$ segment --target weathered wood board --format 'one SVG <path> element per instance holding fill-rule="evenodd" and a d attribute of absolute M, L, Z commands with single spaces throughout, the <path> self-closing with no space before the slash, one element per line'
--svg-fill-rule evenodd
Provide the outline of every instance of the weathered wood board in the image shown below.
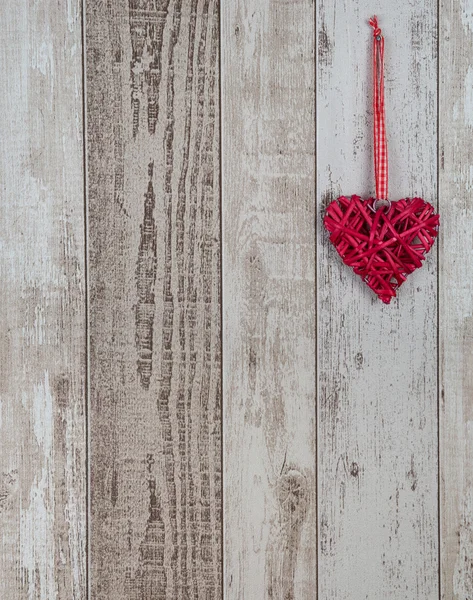
<path fill-rule="evenodd" d="M 426 0 L 400 4 L 384 1 L 337 2 L 317 0 L 317 183 L 318 223 L 317 235 L 318 393 L 318 454 L 319 596 L 325 600 L 438 599 L 438 484 L 437 397 L 437 264 L 435 247 L 422 269 L 413 274 L 401 288 L 397 299 L 385 307 L 350 269 L 343 265 L 322 227 L 322 216 L 328 202 L 342 193 L 373 197 L 371 77 L 372 32 L 367 19 L 376 13 L 385 36 L 387 126 L 391 199 L 417 195 L 437 204 L 437 4 Z"/>
<path fill-rule="evenodd" d="M 90 450 L 91 472 L 90 520 L 90 564 L 91 598 L 100 599 L 217 599 L 221 597 L 221 411 L 219 105 L 219 0 L 122 0 L 106 3 L 89 0 L 86 4 L 90 322 Z"/>
<path fill-rule="evenodd" d="M 315 244 L 314 4 L 309 0 L 286 1 L 280 0 L 222 2 L 222 167 L 224 323 L 223 336 L 224 375 L 224 588 L 226 600 L 316 598 L 315 411 Z"/>
<path fill-rule="evenodd" d="M 461 2 L 442 1 L 440 5 L 439 82 L 439 112 L 440 118 L 439 159 L 439 198 L 442 222 L 442 235 L 440 239 L 440 314 L 439 325 L 440 361 L 440 457 L 441 490 L 440 501 L 441 525 L 441 600 L 468 600 L 473 598 L 473 339 L 473 186 L 472 178 L 473 152 L 473 1 L 465 0 Z"/>
<path fill-rule="evenodd" d="M 4 91 L 0 96 L 0 312 L 1 334 L 0 357 L 0 599 L 11 600 L 85 599 L 86 595 L 85 543 L 86 539 L 85 320 L 82 88 L 81 2 L 73 0 L 67 3 L 19 1 L 0 2 L 0 65 Z"/>
<path fill-rule="evenodd" d="M 0 598 L 7 600 L 185 600 L 284 600 L 473 599 L 473 449 L 471 425 L 473 345 L 472 165 L 473 161 L 473 0 L 430 2 L 294 0 L 138 0 L 43 2 L 8 0 L 0 5 L 0 62 L 7 93 L 0 97 L 0 305 L 2 329 L 0 388 Z M 386 94 L 391 198 L 420 195 L 441 209 L 441 236 L 422 269 L 409 278 L 390 307 L 382 305 L 338 257 L 322 227 L 323 209 L 338 194 L 373 195 L 371 108 L 371 30 L 366 21 L 375 12 L 386 37 Z M 86 362 L 91 396 L 86 407 Z M 88 230 L 87 270 L 84 228 Z M 83 108 L 88 125 L 83 140 Z"/>

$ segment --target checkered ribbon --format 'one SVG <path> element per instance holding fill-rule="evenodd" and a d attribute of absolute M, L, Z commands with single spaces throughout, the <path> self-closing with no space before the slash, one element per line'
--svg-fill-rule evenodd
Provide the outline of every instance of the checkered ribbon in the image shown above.
<path fill-rule="evenodd" d="M 387 146 L 385 124 L 384 85 L 384 38 L 378 25 L 377 17 L 373 16 L 368 22 L 373 28 L 373 101 L 374 135 L 374 160 L 376 184 L 376 199 L 387 199 L 388 195 L 388 169 Z"/>

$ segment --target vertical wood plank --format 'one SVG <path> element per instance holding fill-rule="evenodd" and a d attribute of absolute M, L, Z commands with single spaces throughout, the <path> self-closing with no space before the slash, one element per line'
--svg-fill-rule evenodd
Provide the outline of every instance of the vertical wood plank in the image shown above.
<path fill-rule="evenodd" d="M 386 97 L 391 199 L 420 195 L 435 205 L 437 170 L 437 7 L 431 0 L 399 4 L 369 0 L 333 2 L 318 0 L 317 160 L 319 225 L 318 230 L 318 390 L 319 592 L 322 599 L 438 599 L 437 376 L 437 265 L 435 248 L 422 269 L 412 274 L 390 306 L 383 305 L 350 269 L 342 263 L 323 229 L 322 218 L 328 202 L 342 193 L 373 197 L 371 81 L 372 30 L 366 21 L 375 13 L 386 38 Z"/>
<path fill-rule="evenodd" d="M 473 597 L 473 474 L 471 465 L 473 460 L 473 289 L 472 280 L 473 178 L 473 2 L 469 0 L 458 2 L 443 0 L 440 6 L 440 96 L 439 196 L 442 220 L 442 236 L 440 240 L 440 380 L 441 400 L 440 423 L 441 476 L 441 599 L 467 600 Z"/>
<path fill-rule="evenodd" d="M 86 597 L 85 551 L 86 461 L 84 404 L 85 356 L 84 198 L 83 194 L 81 1 L 37 3 L 31 0 L 19 0 L 0 3 L 0 65 L 4 92 L 0 97 L 0 282 L 0 320 L 1 324 L 0 375 L 0 598 L 7 600 L 82 599 Z"/>
<path fill-rule="evenodd" d="M 121 0 L 106 3 L 90 0 L 86 3 L 88 154 L 88 202 L 90 218 L 90 278 L 91 486 L 91 592 L 94 599 L 216 599 L 221 597 L 221 395 L 219 145 L 219 0 Z"/>
<path fill-rule="evenodd" d="M 237 0 L 222 4 L 222 130 L 224 322 L 224 494 L 225 534 L 224 587 L 226 600 L 316 598 L 315 423 L 315 299 L 314 52 L 314 4 L 309 0 L 264 0 L 257 3 L 246 0 Z"/>

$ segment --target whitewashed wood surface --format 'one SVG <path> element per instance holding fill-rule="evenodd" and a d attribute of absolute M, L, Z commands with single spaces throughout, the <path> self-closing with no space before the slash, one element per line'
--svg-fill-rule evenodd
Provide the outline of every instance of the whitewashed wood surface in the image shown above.
<path fill-rule="evenodd" d="M 85 284 L 82 98 L 82 73 L 81 12 L 80 2 L 37 2 L 19 0 L 0 3 L 0 65 L 4 92 L 0 96 L 0 298 L 1 345 L 0 350 L 0 599 L 5 600 L 50 600 L 58 598 L 81 600 L 86 597 L 86 459 L 85 436 Z"/>
<path fill-rule="evenodd" d="M 440 455 L 441 493 L 440 497 L 441 537 L 441 599 L 469 600 L 473 596 L 473 265 L 473 0 L 451 1 L 440 2 L 439 71 L 440 75 L 439 98 L 439 200 L 442 222 L 439 258 L 440 269 L 439 322 L 440 367 L 439 376 L 440 412 Z"/>
<path fill-rule="evenodd" d="M 366 0 L 135 0 L 99 1 L 5 0 L 0 6 L 0 65 L 4 92 L 0 97 L 0 370 L 0 600 L 260 600 L 473 600 L 473 251 L 473 0 L 410 1 Z M 326 204 L 340 194 L 373 195 L 371 108 L 371 29 L 366 21 L 375 12 L 386 37 L 386 97 L 391 199 L 418 194 L 439 207 L 442 232 L 424 267 L 410 276 L 390 306 L 382 305 L 338 257 L 321 225 Z"/>
<path fill-rule="evenodd" d="M 315 282 L 314 61 L 314 4 L 309 0 L 291 2 L 238 0 L 222 4 L 222 137 L 223 272 L 228 275 L 223 279 L 224 433 L 224 593 L 229 600 L 311 598 L 316 584 L 316 533 L 315 328 Z"/>
<path fill-rule="evenodd" d="M 408 279 L 391 305 L 383 305 L 339 259 L 322 228 L 322 213 L 330 200 L 342 194 L 374 195 L 374 178 L 372 165 L 371 54 L 372 31 L 366 17 L 375 13 L 385 36 L 386 106 L 391 199 L 418 196 L 437 204 L 437 6 L 431 1 L 400 5 L 387 1 L 332 2 L 325 0 L 318 2 L 317 163 L 317 202 L 319 219 L 317 232 L 318 392 L 318 448 L 319 594 L 322 599 L 405 598 L 433 599 L 438 597 L 438 501 L 437 390 L 437 263 L 435 250 L 428 256 L 425 266 Z"/>

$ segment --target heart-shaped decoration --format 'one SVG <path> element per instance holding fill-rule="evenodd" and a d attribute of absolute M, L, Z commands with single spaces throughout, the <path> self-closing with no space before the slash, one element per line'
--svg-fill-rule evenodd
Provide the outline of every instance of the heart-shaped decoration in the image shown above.
<path fill-rule="evenodd" d="M 420 198 L 407 198 L 396 201 L 389 205 L 377 208 L 373 198 L 363 200 L 354 194 L 350 198 L 343 196 L 329 204 L 324 220 L 325 227 L 330 233 L 330 240 L 337 250 L 345 264 L 353 268 L 354 272 L 359 275 L 384 303 L 389 304 L 392 298 L 396 296 L 396 291 L 411 272 L 420 267 L 438 235 L 439 215 L 435 213 L 433 206 Z"/>

